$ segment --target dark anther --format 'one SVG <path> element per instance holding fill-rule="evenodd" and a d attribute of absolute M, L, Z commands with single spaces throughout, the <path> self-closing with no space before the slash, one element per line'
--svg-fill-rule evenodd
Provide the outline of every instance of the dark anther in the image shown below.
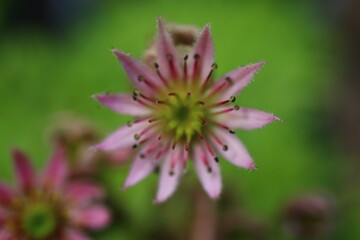
<path fill-rule="evenodd" d="M 217 69 L 218 65 L 215 63 L 214 62 L 211 66 L 213 70 Z"/>
<path fill-rule="evenodd" d="M 234 110 L 239 110 L 241 108 L 237 105 L 235 105 L 234 108 Z"/>
<path fill-rule="evenodd" d="M 134 124 L 133 123 L 132 121 L 128 121 L 127 124 L 128 127 L 130 127 Z"/>
<path fill-rule="evenodd" d="M 157 70 L 159 68 L 159 64 L 155 62 L 154 65 Z"/>
<path fill-rule="evenodd" d="M 229 133 L 234 134 L 236 133 L 232 130 L 229 130 Z"/>
<path fill-rule="evenodd" d="M 132 98 L 134 101 L 137 101 L 138 97 L 137 99 L 137 95 L 133 95 Z"/>
<path fill-rule="evenodd" d="M 231 84 L 233 81 L 230 77 L 226 77 L 225 80 L 229 83 Z"/>
<path fill-rule="evenodd" d="M 131 147 L 134 149 L 137 148 L 137 144 L 135 144 Z"/>
<path fill-rule="evenodd" d="M 145 155 L 144 154 L 140 154 L 140 158 L 143 158 L 141 159 L 145 158 Z"/>
<path fill-rule="evenodd" d="M 227 151 L 228 150 L 228 146 L 227 145 L 223 145 L 223 151 Z"/>
<path fill-rule="evenodd" d="M 214 160 L 218 163 L 219 162 L 219 158 L 217 157 L 215 157 Z"/>
<path fill-rule="evenodd" d="M 212 168 L 210 167 L 208 167 L 207 170 L 210 174 L 212 172 Z"/>
<path fill-rule="evenodd" d="M 200 57 L 201 56 L 197 53 L 194 55 L 194 59 L 199 59 Z"/>
<path fill-rule="evenodd" d="M 186 61 L 188 59 L 188 55 L 185 55 L 184 60 Z"/>
<path fill-rule="evenodd" d="M 175 173 L 172 169 L 169 173 L 170 176 L 174 176 L 175 174 Z"/>
<path fill-rule="evenodd" d="M 236 101 L 236 97 L 235 96 L 231 96 L 229 100 L 232 102 L 235 102 Z"/>
<path fill-rule="evenodd" d="M 144 80 L 144 77 L 140 75 L 138 77 L 138 81 L 140 81 L 140 82 Z"/>
<path fill-rule="evenodd" d="M 134 137 L 135 140 L 139 140 L 140 139 L 140 135 L 139 134 L 135 134 Z"/>

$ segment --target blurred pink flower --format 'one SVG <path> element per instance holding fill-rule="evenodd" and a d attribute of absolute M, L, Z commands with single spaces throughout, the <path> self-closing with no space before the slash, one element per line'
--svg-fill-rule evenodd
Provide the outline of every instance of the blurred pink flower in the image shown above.
<path fill-rule="evenodd" d="M 97 230 L 102 228 L 109 224 L 110 218 L 110 212 L 103 204 L 96 202 L 104 198 L 104 192 L 101 187 L 89 181 L 67 181 L 68 168 L 63 149 L 57 148 L 46 169 L 40 176 L 36 176 L 30 161 L 26 155 L 17 149 L 13 150 L 13 156 L 18 187 L 14 189 L 4 183 L 0 182 L 0 240 L 31 239 L 72 240 L 83 240 L 90 239 L 83 233 L 83 229 Z"/>
<path fill-rule="evenodd" d="M 280 120 L 274 115 L 253 109 L 231 105 L 236 99 L 235 98 L 250 81 L 264 63 L 260 62 L 241 67 L 226 74 L 214 82 L 212 76 L 217 66 L 214 62 L 214 52 L 212 39 L 208 24 L 202 31 L 194 44 L 191 53 L 184 56 L 178 55 L 171 36 L 166 29 L 163 22 L 159 18 L 158 23 L 158 32 L 156 42 L 156 61 L 152 69 L 143 63 L 117 50 L 113 50 L 135 87 L 133 95 L 123 94 L 100 94 L 92 96 L 103 105 L 118 113 L 132 115 L 138 117 L 109 136 L 103 142 L 93 147 L 104 150 L 125 149 L 132 146 L 140 148 L 125 183 L 124 188 L 130 187 L 146 177 L 155 167 L 160 166 L 160 178 L 157 196 L 155 202 L 162 202 L 172 195 L 178 184 L 189 158 L 193 160 L 197 174 L 206 192 L 213 198 L 217 198 L 221 191 L 222 186 L 217 154 L 221 155 L 236 166 L 251 169 L 255 169 L 254 163 L 248 152 L 242 143 L 234 134 L 236 129 L 242 129 L 249 130 L 259 128 L 275 120 Z"/>

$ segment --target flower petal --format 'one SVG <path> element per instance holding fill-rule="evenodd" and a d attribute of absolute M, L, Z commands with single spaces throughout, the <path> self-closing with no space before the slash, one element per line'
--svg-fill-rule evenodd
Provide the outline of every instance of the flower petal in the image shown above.
<path fill-rule="evenodd" d="M 249 169 L 255 169 L 254 163 L 253 160 L 249 154 L 247 150 L 243 144 L 238 138 L 237 136 L 221 129 L 215 129 L 214 131 L 216 136 L 219 138 L 226 147 L 221 146 L 216 142 L 214 140 L 212 141 L 213 145 L 217 152 L 223 156 L 223 157 L 236 166 Z"/>
<path fill-rule="evenodd" d="M 161 81 L 155 73 L 151 72 L 149 68 L 143 63 L 138 60 L 127 55 L 117 50 L 113 50 L 113 53 L 115 53 L 118 59 L 121 63 L 128 76 L 132 81 L 135 87 L 136 86 L 140 92 L 148 96 L 152 96 L 155 90 L 154 88 L 157 88 L 157 85 L 161 83 Z M 138 80 L 141 75 L 142 80 Z M 153 86 L 154 87 L 149 87 L 148 83 L 149 84 Z"/>
<path fill-rule="evenodd" d="M 10 204 L 13 199 L 14 198 L 16 194 L 14 190 L 7 185 L 3 183 L 0 182 L 0 204 L 2 205 L 6 205 Z"/>
<path fill-rule="evenodd" d="M 11 240 L 15 239 L 13 235 L 9 229 L 7 228 L 2 228 L 1 226 L 0 231 L 0 240 Z"/>
<path fill-rule="evenodd" d="M 204 151 L 204 147 L 199 144 L 195 147 L 193 159 L 195 168 L 200 181 L 204 189 L 211 198 L 218 198 L 221 192 L 222 187 L 221 174 L 220 170 L 219 165 L 211 155 L 206 151 Z"/>
<path fill-rule="evenodd" d="M 91 229 L 98 230 L 103 228 L 109 224 L 111 217 L 111 215 L 109 209 L 101 205 L 97 205 L 89 207 L 88 207 L 81 209 L 77 209 L 72 211 L 71 216 L 73 220 L 79 226 Z"/>
<path fill-rule="evenodd" d="M 167 153 L 165 154 L 161 168 L 159 183 L 156 200 L 155 199 L 154 203 L 160 203 L 164 201 L 170 197 L 174 192 L 178 185 L 180 178 L 182 174 L 182 164 L 181 153 L 180 148 L 174 149 L 176 150 L 169 149 Z"/>
<path fill-rule="evenodd" d="M 143 130 L 151 124 L 147 121 L 141 121 L 143 122 L 138 122 L 131 125 L 132 126 L 126 125 L 124 126 L 119 129 L 107 137 L 107 138 L 97 145 L 93 146 L 93 148 L 105 150 L 112 150 L 129 147 L 133 146 L 136 142 L 135 135 L 140 133 Z"/>
<path fill-rule="evenodd" d="M 89 238 L 80 231 L 75 229 L 67 229 L 65 233 L 65 238 L 63 239 L 70 240 L 90 240 L 90 238 Z"/>
<path fill-rule="evenodd" d="M 45 187 L 57 188 L 61 188 L 65 182 L 65 180 L 68 175 L 68 167 L 64 149 L 60 146 L 56 146 L 55 152 L 54 153 L 50 160 L 47 168 L 45 172 L 44 173 L 43 182 Z"/>
<path fill-rule="evenodd" d="M 231 111 L 220 115 L 221 119 L 220 122 L 227 126 L 231 129 L 244 129 L 248 130 L 260 128 L 270 123 L 275 120 L 280 120 L 280 119 L 273 115 L 259 110 L 249 108 L 241 107 L 237 110 Z"/>
<path fill-rule="evenodd" d="M 103 189 L 103 188 L 98 185 L 91 182 L 82 180 L 83 181 L 77 181 L 73 182 L 66 188 L 65 192 L 66 196 L 72 200 L 81 203 L 86 203 L 92 201 L 92 200 L 101 199 L 105 197 L 105 193 Z"/>
<path fill-rule="evenodd" d="M 168 32 L 165 28 L 164 24 L 161 18 L 158 18 L 158 32 L 156 44 L 158 55 L 158 59 L 159 69 L 163 77 L 168 80 L 175 80 L 181 78 L 181 74 L 179 61 L 177 56 L 173 42 Z"/>
<path fill-rule="evenodd" d="M 17 177 L 18 183 L 20 187 L 23 191 L 28 191 L 35 187 L 37 179 L 36 180 L 36 175 L 29 159 L 24 153 L 17 149 L 14 149 L 12 152 L 13 157 L 15 166 L 15 170 Z"/>
<path fill-rule="evenodd" d="M 123 114 L 136 116 L 140 116 L 149 114 L 149 108 L 148 108 L 143 105 L 142 105 L 137 101 L 133 99 L 133 97 L 127 94 L 96 94 L 98 95 L 93 95 L 92 97 L 97 99 L 100 103 L 106 107 L 107 107 L 118 113 Z"/>
<path fill-rule="evenodd" d="M 156 166 L 156 162 L 153 158 L 153 154 L 149 154 L 147 153 L 149 149 L 158 147 L 155 145 L 159 145 L 158 141 L 154 141 L 149 144 L 145 145 L 137 154 L 133 163 L 130 171 L 124 184 L 123 189 L 125 189 L 136 184 L 145 178 L 153 171 Z"/>
<path fill-rule="evenodd" d="M 212 64 L 214 63 L 214 49 L 212 37 L 210 31 L 210 26 L 206 25 L 202 31 L 195 45 L 193 52 L 193 56 L 197 55 L 199 56 L 199 60 L 198 68 L 192 70 L 198 71 L 199 77 L 200 75 L 201 82 L 204 82 L 207 78 L 212 68 Z M 193 75 L 198 75 L 195 73 L 193 73 Z"/>
<path fill-rule="evenodd" d="M 239 68 L 230 72 L 221 78 L 216 82 L 218 83 L 214 85 L 213 89 L 216 89 L 223 82 L 228 80 L 225 79 L 230 79 L 229 84 L 229 86 L 226 86 L 221 92 L 221 96 L 219 100 L 228 100 L 231 96 L 235 96 L 239 94 L 245 86 L 247 86 L 252 79 L 253 77 L 265 63 L 266 62 L 260 62 L 258 63 L 252 64 L 242 67 Z"/>

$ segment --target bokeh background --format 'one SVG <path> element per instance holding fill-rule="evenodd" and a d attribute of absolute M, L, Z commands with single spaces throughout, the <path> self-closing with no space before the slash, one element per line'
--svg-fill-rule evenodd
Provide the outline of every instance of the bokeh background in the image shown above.
<path fill-rule="evenodd" d="M 360 239 L 360 140 L 360 5 L 358 0 L 287 1 L 283 0 L 264 1 L 236 0 L 188 0 L 178 1 L 160 0 L 112 1 L 90 0 L 2 0 L 0 6 L 0 180 L 12 182 L 14 178 L 10 152 L 11 146 L 17 146 L 30 154 L 39 171 L 53 149 L 52 134 L 54 127 L 65 113 L 89 122 L 101 138 L 131 118 L 118 115 L 102 107 L 90 97 L 93 93 L 131 91 L 131 86 L 119 64 L 109 50 L 115 47 L 140 59 L 156 31 L 156 16 L 162 16 L 168 21 L 199 26 L 211 23 L 219 76 L 239 66 L 263 60 L 267 63 L 253 81 L 237 99 L 237 104 L 272 112 L 284 120 L 255 131 L 238 131 L 237 135 L 243 140 L 256 162 L 259 171 L 248 171 L 234 167 L 225 161 L 221 163 L 224 187 L 220 200 L 211 201 L 203 192 L 191 166 L 173 197 L 162 205 L 152 205 L 159 177 L 155 173 L 139 184 L 125 191 L 120 190 L 128 171 L 128 161 L 116 167 L 103 167 L 96 177 L 106 186 L 109 204 L 113 207 L 114 221 L 106 230 L 91 233 L 94 239 L 185 239 L 196 240 L 239 239 Z"/>

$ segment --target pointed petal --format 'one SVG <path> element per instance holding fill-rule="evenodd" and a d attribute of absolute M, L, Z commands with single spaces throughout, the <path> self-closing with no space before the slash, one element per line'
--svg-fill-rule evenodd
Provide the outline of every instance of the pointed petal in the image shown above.
<path fill-rule="evenodd" d="M 196 43 L 193 52 L 193 56 L 198 53 L 199 57 L 199 65 L 198 69 L 201 82 L 205 81 L 212 68 L 212 64 L 214 63 L 214 49 L 212 37 L 210 31 L 210 26 L 206 25 L 202 31 Z"/>
<path fill-rule="evenodd" d="M 65 233 L 65 238 L 63 239 L 70 240 L 90 240 L 90 238 L 89 238 L 81 232 L 79 230 L 73 229 L 67 229 Z"/>
<path fill-rule="evenodd" d="M 236 110 L 222 114 L 220 116 L 221 118 L 220 122 L 227 126 L 231 129 L 244 129 L 248 130 L 260 128 L 270 123 L 275 120 L 280 120 L 280 119 L 273 115 L 259 110 L 249 108 L 241 107 L 240 106 L 239 110 Z"/>
<path fill-rule="evenodd" d="M 141 122 L 135 123 L 130 126 L 126 125 L 122 127 L 110 135 L 98 145 L 93 146 L 93 148 L 105 150 L 113 150 L 123 148 L 130 147 L 136 144 L 135 134 L 138 134 L 143 130 L 151 124 L 147 121 L 143 121 Z"/>
<path fill-rule="evenodd" d="M 147 150 L 151 148 L 152 147 L 157 147 L 153 145 L 156 144 L 158 145 L 157 141 L 153 141 L 153 142 L 144 146 L 137 154 L 133 163 L 130 171 L 125 182 L 123 189 L 125 189 L 136 184 L 145 178 L 153 171 L 156 166 L 156 162 L 153 158 L 153 154 L 147 154 Z"/>
<path fill-rule="evenodd" d="M 169 149 L 167 153 L 165 154 L 163 162 L 161 169 L 159 183 L 156 200 L 153 202 L 160 203 L 166 200 L 173 194 L 177 187 L 182 174 L 182 163 L 180 153 L 180 148 L 174 149 L 176 150 Z"/>
<path fill-rule="evenodd" d="M 217 81 L 217 85 L 216 83 L 213 88 L 215 88 L 220 84 L 227 78 L 231 79 L 230 85 L 224 88 L 221 94 L 221 99 L 219 100 L 228 100 L 231 96 L 235 96 L 239 94 L 242 90 L 243 88 L 249 84 L 253 77 L 265 63 L 266 62 L 260 62 L 258 63 L 252 64 L 242 67 L 239 68 L 230 72 L 221 78 Z"/>
<path fill-rule="evenodd" d="M 218 198 L 221 192 L 222 186 L 221 174 L 220 170 L 219 165 L 211 155 L 204 151 L 204 146 L 199 145 L 195 147 L 195 150 L 193 158 L 194 163 L 197 174 L 202 185 L 204 189 L 211 198 Z M 208 165 L 203 162 L 207 161 Z"/>
<path fill-rule="evenodd" d="M 236 166 L 249 169 L 255 169 L 254 163 L 252 159 L 247 150 L 243 144 L 238 138 L 237 136 L 221 129 L 215 129 L 214 131 L 216 136 L 220 139 L 221 139 L 222 143 L 228 147 L 224 150 L 222 146 L 221 146 L 217 143 L 213 141 L 213 145 L 217 152 L 223 156 L 223 157 Z"/>
<path fill-rule="evenodd" d="M 14 190 L 12 188 L 5 184 L 1 182 L 0 183 L 0 205 L 6 205 L 10 204 L 13 199 L 14 198 L 16 194 Z"/>
<path fill-rule="evenodd" d="M 54 188 L 61 188 L 65 182 L 65 180 L 68 175 L 68 167 L 67 163 L 64 149 L 60 146 L 56 146 L 56 148 L 53 155 L 50 160 L 47 168 L 44 173 L 43 180 L 43 182 L 44 186 Z"/>
<path fill-rule="evenodd" d="M 98 185 L 91 182 L 82 180 L 83 181 L 77 181 L 73 182 L 66 188 L 65 193 L 68 198 L 74 201 L 85 204 L 96 199 L 102 199 L 105 197 L 105 193 L 103 189 L 103 188 Z"/>
<path fill-rule="evenodd" d="M 13 235 L 8 228 L 0 228 L 0 240 L 11 240 L 15 239 Z"/>
<path fill-rule="evenodd" d="M 158 59 L 159 69 L 163 77 L 169 81 L 174 79 L 181 78 L 181 74 L 179 61 L 176 53 L 174 45 L 169 33 L 165 28 L 164 24 L 161 18 L 158 18 L 158 32 L 156 44 L 158 55 Z"/>
<path fill-rule="evenodd" d="M 146 115 L 150 113 L 150 109 L 141 104 L 137 101 L 135 101 L 131 95 L 125 94 L 96 94 L 98 95 L 94 95 L 91 97 L 95 98 L 103 105 L 118 113 L 123 114 L 129 115 L 138 116 Z"/>
<path fill-rule="evenodd" d="M 14 149 L 12 152 L 13 157 L 15 166 L 15 170 L 19 186 L 23 191 L 27 191 L 35 187 L 36 183 L 36 176 L 30 161 L 29 159 L 24 153 L 17 149 Z"/>
<path fill-rule="evenodd" d="M 138 60 L 127 55 L 117 50 L 113 50 L 113 53 L 115 53 L 118 59 L 121 63 L 128 76 L 132 81 L 135 87 L 136 86 L 140 92 L 148 96 L 152 96 L 154 92 L 154 89 L 150 87 L 146 84 L 144 80 L 143 81 L 139 81 L 139 76 L 140 76 L 144 79 L 145 79 L 156 88 L 161 82 L 161 81 L 156 74 L 151 71 L 150 70 L 146 65 Z"/>
<path fill-rule="evenodd" d="M 76 223 L 78 225 L 82 227 L 91 229 L 96 230 L 102 229 L 110 223 L 111 215 L 109 211 L 109 209 L 104 206 L 100 205 L 94 205 L 96 206 L 85 207 L 87 208 L 73 210 L 71 217 Z"/>

